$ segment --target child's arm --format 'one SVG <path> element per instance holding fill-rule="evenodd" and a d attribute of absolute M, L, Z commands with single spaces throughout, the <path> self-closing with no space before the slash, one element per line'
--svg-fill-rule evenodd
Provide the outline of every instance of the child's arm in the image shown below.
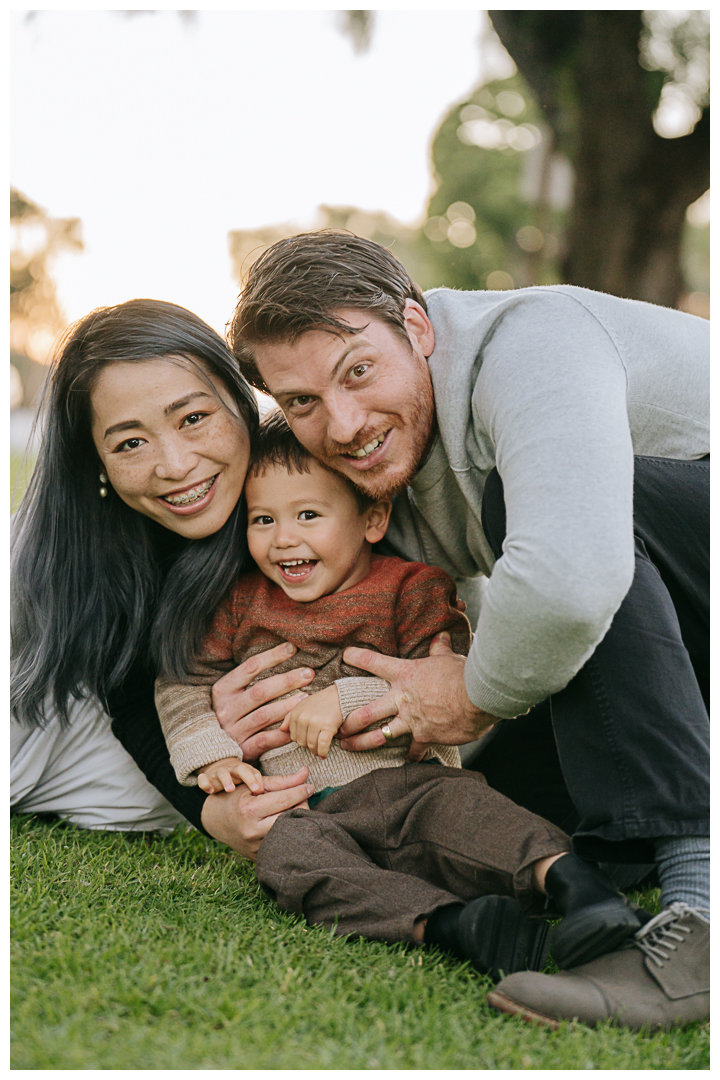
<path fill-rule="evenodd" d="M 292 739 L 299 745 L 307 748 L 312 753 L 321 758 L 327 758 L 332 739 L 343 723 L 343 718 L 338 691 L 335 684 L 315 694 L 307 696 L 287 714 L 281 726 L 281 730 L 289 731 Z"/>
<path fill-rule="evenodd" d="M 155 686 L 155 700 L 162 728 L 170 754 L 170 758 L 178 780 L 183 786 L 194 786 L 197 782 L 197 772 L 206 764 L 228 758 L 242 760 L 242 750 L 235 741 L 223 731 L 212 708 L 211 696 L 212 686 L 196 686 L 183 683 L 173 683 L 161 677 L 157 679 Z"/>
<path fill-rule="evenodd" d="M 243 756 L 240 746 L 224 732 L 212 707 L 212 686 L 233 664 L 233 637 L 237 620 L 236 605 L 238 589 L 234 589 L 221 604 L 215 613 L 194 665 L 194 669 L 183 682 L 174 682 L 160 675 L 155 684 L 155 701 L 163 732 L 178 781 L 185 786 L 195 786 L 200 769 L 209 763 L 217 762 L 227 758 L 242 760 Z"/>
<path fill-rule="evenodd" d="M 235 790 L 236 784 L 243 783 L 255 794 L 261 794 L 264 790 L 264 781 L 260 772 L 237 757 L 226 757 L 203 766 L 198 771 L 197 782 L 199 787 L 210 795 L 222 791 L 231 792 Z"/>

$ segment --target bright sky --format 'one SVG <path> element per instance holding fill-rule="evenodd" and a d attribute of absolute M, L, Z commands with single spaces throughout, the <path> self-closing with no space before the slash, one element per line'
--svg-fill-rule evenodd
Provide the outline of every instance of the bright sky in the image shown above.
<path fill-rule="evenodd" d="M 291 221 L 300 227 L 313 225 L 315 207 L 324 202 L 386 211 L 406 223 L 418 218 L 431 191 L 428 149 L 433 133 L 448 106 L 480 81 L 479 35 L 485 19 L 478 10 L 460 11 L 378 11 L 371 50 L 358 57 L 339 29 L 335 11 L 199 11 L 190 23 L 171 10 L 128 15 L 104 11 L 12 12 L 12 184 L 55 216 L 82 218 L 85 253 L 60 257 L 54 266 L 60 297 L 69 320 L 95 307 L 141 295 L 170 300 L 190 308 L 222 332 L 238 293 L 228 252 L 227 231 Z"/>

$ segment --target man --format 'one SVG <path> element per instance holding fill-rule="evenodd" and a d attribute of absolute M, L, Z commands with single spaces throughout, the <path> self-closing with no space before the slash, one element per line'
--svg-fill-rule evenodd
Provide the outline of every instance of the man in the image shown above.
<path fill-rule="evenodd" d="M 390 690 L 346 720 L 347 748 L 362 749 L 410 730 L 415 760 L 431 741 L 466 744 L 503 719 L 477 762 L 493 786 L 574 832 L 574 851 L 590 860 L 657 863 L 664 911 L 640 931 L 632 946 L 555 977 L 521 972 L 503 981 L 490 998 L 494 1005 L 552 1026 L 565 1017 L 664 1026 L 706 1017 L 708 1006 L 709 849 L 708 844 L 708 339 L 706 322 L 682 313 L 562 285 L 500 293 L 435 290 L 425 298 L 390 252 L 368 241 L 332 231 L 299 235 L 274 245 L 254 264 L 231 325 L 231 345 L 249 381 L 275 397 L 300 441 L 319 459 L 377 498 L 396 496 L 390 535 L 396 552 L 445 568 L 459 581 L 477 632 L 467 660 L 449 653 L 407 662 L 349 649 L 345 660 L 389 682 Z M 480 608 L 475 583 L 481 574 L 489 577 Z M 388 718 L 383 729 L 359 734 L 372 721 Z"/>

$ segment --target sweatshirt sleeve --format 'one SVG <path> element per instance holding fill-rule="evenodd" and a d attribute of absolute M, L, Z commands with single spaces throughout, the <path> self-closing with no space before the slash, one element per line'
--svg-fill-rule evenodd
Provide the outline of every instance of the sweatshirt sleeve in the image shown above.
<path fill-rule="evenodd" d="M 471 700 L 483 710 L 501 717 L 515 717 L 568 684 L 601 641 L 632 582 L 634 563 L 632 511 L 633 452 L 626 403 L 626 373 L 616 345 L 597 318 L 574 297 L 556 295 L 533 297 L 506 312 L 485 345 L 472 403 L 475 424 L 490 436 L 505 493 L 507 528 L 502 557 L 496 562 L 486 589 L 475 636 L 466 667 L 466 686 Z"/>

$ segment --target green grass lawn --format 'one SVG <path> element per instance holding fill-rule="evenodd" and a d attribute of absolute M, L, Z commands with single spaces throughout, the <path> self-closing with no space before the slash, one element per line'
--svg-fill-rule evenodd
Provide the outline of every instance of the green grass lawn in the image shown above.
<path fill-rule="evenodd" d="M 12 818 L 13 1020 L 12 1068 L 52 1070 L 121 1069 L 709 1069 L 707 1025 L 652 1036 L 608 1028 L 595 1031 L 573 1024 L 552 1033 L 492 1011 L 485 1002 L 491 983 L 463 964 L 420 950 L 336 938 L 278 910 L 260 892 L 249 864 L 198 833 L 178 830 L 169 839 L 83 831 L 60 823 L 20 817 Z M 657 894 L 647 894 L 643 902 L 657 911 Z"/>

